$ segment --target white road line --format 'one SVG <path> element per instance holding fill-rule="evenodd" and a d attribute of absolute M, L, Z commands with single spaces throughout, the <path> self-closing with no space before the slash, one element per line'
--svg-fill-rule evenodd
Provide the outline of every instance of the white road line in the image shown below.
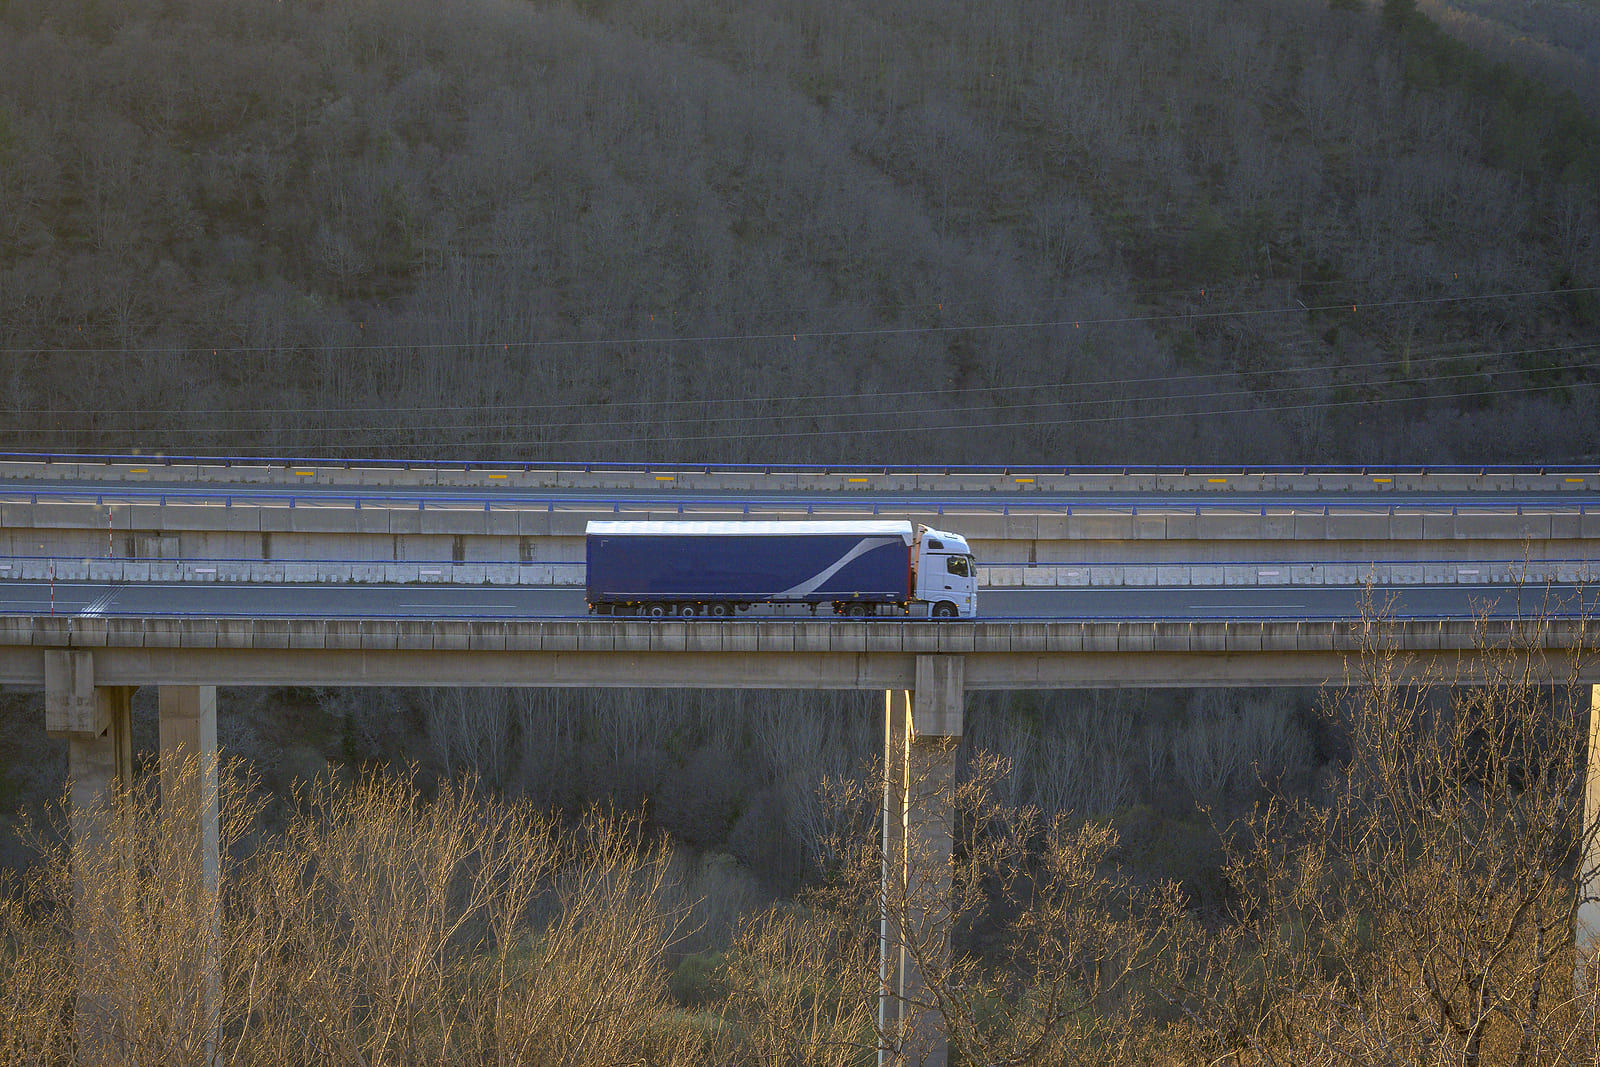
<path fill-rule="evenodd" d="M 77 614 L 81 617 L 91 617 L 101 615 L 116 594 L 116 590 L 112 589 L 93 601 Z"/>

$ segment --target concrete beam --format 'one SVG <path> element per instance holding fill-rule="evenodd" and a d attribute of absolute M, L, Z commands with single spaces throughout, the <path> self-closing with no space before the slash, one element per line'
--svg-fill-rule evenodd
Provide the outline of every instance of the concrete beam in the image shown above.
<path fill-rule="evenodd" d="M 914 739 L 960 737 L 964 731 L 965 657 L 956 655 L 921 655 L 916 658 L 914 698 L 912 708 L 912 729 Z"/>
<path fill-rule="evenodd" d="M 184 647 L 181 632 L 165 635 L 165 646 L 98 648 L 94 653 L 97 682 L 116 685 L 361 686 L 440 686 L 878 690 L 915 687 L 918 650 L 786 651 L 780 647 L 752 650 L 731 645 L 724 651 L 636 650 L 620 639 L 613 650 L 552 651 L 524 648 L 438 647 L 431 633 L 421 632 L 397 647 L 372 634 L 361 635 L 362 648 L 291 647 L 286 634 L 278 648 Z M 1217 625 L 1187 636 L 1180 649 L 1162 646 L 1167 637 L 1145 624 L 1146 634 L 1109 632 L 1103 638 L 1062 623 L 1065 631 L 1034 647 L 976 648 L 955 630 L 932 651 L 963 655 L 966 690 L 1040 690 L 1118 687 L 1253 687 L 1341 685 L 1359 657 L 1359 635 L 1306 624 L 1254 625 L 1230 632 Z M 1499 654 L 1472 649 L 1473 635 L 1436 624 L 1397 644 L 1404 655 L 1398 669 L 1419 680 L 1430 674 L 1466 686 L 1494 676 Z M 0 644 L 0 684 L 45 685 L 43 649 Z M 1529 668 L 1563 680 L 1574 667 L 1570 646 L 1555 645 L 1535 654 Z M 1587 656 L 1576 664 L 1579 683 L 1600 683 L 1600 657 Z"/>
<path fill-rule="evenodd" d="M 97 690 L 95 685 L 92 654 L 86 651 L 48 650 L 43 655 L 45 694 L 45 728 L 50 737 L 93 739 L 101 737 L 112 724 L 113 708 L 108 695 Z"/>

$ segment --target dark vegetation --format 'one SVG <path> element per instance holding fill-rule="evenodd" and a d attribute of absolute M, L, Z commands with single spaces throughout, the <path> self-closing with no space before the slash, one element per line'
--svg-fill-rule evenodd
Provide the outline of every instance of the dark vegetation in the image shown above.
<path fill-rule="evenodd" d="M 0 447 L 46 450 L 828 461 L 1558 460 L 1594 455 L 1594 339 L 1600 328 L 1600 137 L 1592 102 L 1460 43 L 1409 1 L 1202 0 L 845 4 L 782 0 L 751 4 L 399 0 L 381 5 L 295 0 L 8 0 L 0 9 L 0 405 Z"/>
<path fill-rule="evenodd" d="M 202 1053 L 217 1022 L 219 1063 L 865 1065 L 881 1041 L 916 1040 L 922 1024 L 886 1024 L 875 1012 L 880 903 L 927 983 L 924 1007 L 962 1064 L 1592 1064 L 1600 973 L 1573 957 L 1574 873 L 1594 870 L 1592 834 L 1580 830 L 1588 686 L 1551 686 L 1515 648 L 1493 654 L 1489 684 L 1456 691 L 1399 686 L 1406 664 L 1388 654 L 1379 624 L 1347 690 L 1327 692 L 1318 715 L 1345 724 L 1352 744 L 1315 797 L 1275 797 L 1232 821 L 1225 845 L 1229 907 L 1203 914 L 1170 879 L 1144 884 L 1116 859 L 1124 838 L 1111 823 L 1006 800 L 1022 776 L 1008 760 L 974 753 L 965 774 L 910 783 L 950 805 L 953 848 L 907 846 L 908 881 L 881 894 L 876 773 L 825 781 L 818 793 L 824 871 L 791 900 L 730 909 L 727 874 L 685 864 L 635 817 L 590 810 L 568 819 L 484 790 L 470 778 L 420 787 L 406 772 L 327 777 L 297 789 L 278 819 L 237 767 L 224 771 L 220 937 L 194 859 L 193 825 L 173 814 L 198 787 L 194 763 L 147 778 L 85 831 L 103 844 L 74 860 L 58 842 L 35 838 L 42 862 L 0 897 L 0 1046 L 7 1062 L 61 1063 L 104 1055 L 118 1062 L 189 1062 Z M 73 931 L 98 949 L 78 956 Z"/>
<path fill-rule="evenodd" d="M 1500 6 L 1363 0 L 1093 0 L 918 3 L 428 0 L 0 0 L 0 449 L 457 458 L 965 462 L 1549 461 L 1594 459 L 1600 297 L 1600 146 L 1591 49 L 1532 24 L 1510 33 Z M 622 841 L 630 878 L 671 885 L 612 933 L 652 955 L 618 1009 L 648 1031 L 617 1030 L 660 1059 L 708 1062 L 733 1034 L 770 1061 L 854 1062 L 863 1033 L 848 873 L 854 812 L 825 804 L 817 783 L 867 780 L 882 730 L 879 703 L 787 694 L 351 691 L 227 692 L 221 746 L 250 760 L 269 800 L 250 834 L 333 833 L 287 797 L 296 780 L 346 790 L 360 772 L 414 765 L 426 796 L 475 773 L 491 805 L 526 800 L 567 820 L 519 829 L 554 844 L 592 803 L 614 803 L 678 844 L 677 860 Z M 1330 1063 L 1377 1028 L 1418 1024 L 1409 941 L 1375 957 L 1369 916 L 1416 887 L 1373 877 L 1344 895 L 1276 896 L 1251 868 L 1274 858 L 1219 828 L 1292 825 L 1283 871 L 1352 862 L 1305 797 L 1338 812 L 1360 806 L 1345 727 L 1304 694 L 1200 691 L 973 698 L 967 746 L 1009 759 L 984 802 L 1029 815 L 1031 857 L 1115 908 L 1160 912 L 1166 978 L 1137 968 L 1057 1030 L 1038 1060 L 1166 1053 L 1281 1063 L 1280 1035 L 1321 1026 Z M 283 969 L 257 1058 L 332 1056 L 327 1041 L 444 1038 L 414 1020 L 538 969 L 522 948 L 471 962 L 488 920 L 477 912 L 465 941 L 406 949 L 445 962 L 415 1003 L 354 986 L 372 957 L 326 934 L 355 914 L 323 896 L 291 919 L 328 957 L 326 997 L 372 1013 L 293 1051 L 311 1011 Z M 955 970 L 973 1051 L 1026 1039 L 1040 1017 L 997 965 L 1019 919 L 979 903 L 977 972 Z M 8 814 L 61 782 L 65 752 L 38 744 L 38 705 L 9 693 L 0 720 L 0 805 Z M 0 914 L 12 959 L 0 987 L 48 1031 L 61 932 L 20 908 Z M 1539 1057 L 1575 1008 L 1569 988 L 1515 1015 Z M 1571 958 L 1541 946 L 1511 957 L 1514 978 L 1548 989 Z M 1375 1001 L 1340 1002 L 1337 984 L 1369 966 L 1386 981 Z M 1551 930 L 1567 889 L 1539 883 L 1529 906 Z M 582 1001 L 582 969 L 527 1002 Z M 505 1035 L 560 1040 L 528 1013 L 505 1022 Z M 417 817 L 419 797 L 389 792 L 391 823 Z M 552 906 L 539 929 L 591 935 Z M 1405 1048 L 1443 1048 L 1455 1037 L 1410 1030 Z M 30 905 L 63 891 L 43 867 Z"/>

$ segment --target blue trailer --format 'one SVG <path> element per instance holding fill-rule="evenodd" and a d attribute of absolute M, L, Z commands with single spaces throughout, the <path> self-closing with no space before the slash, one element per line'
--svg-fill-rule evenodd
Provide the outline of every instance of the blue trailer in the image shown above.
<path fill-rule="evenodd" d="M 594 521 L 586 529 L 587 599 L 591 614 L 721 617 L 763 604 L 831 605 L 836 615 L 904 615 L 920 609 L 937 616 L 971 616 L 975 610 L 975 576 L 965 539 L 901 521 L 690 522 Z"/>

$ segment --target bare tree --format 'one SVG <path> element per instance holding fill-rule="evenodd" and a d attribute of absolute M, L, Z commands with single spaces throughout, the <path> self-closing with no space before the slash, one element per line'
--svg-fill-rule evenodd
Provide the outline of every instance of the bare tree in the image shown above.
<path fill-rule="evenodd" d="M 1464 689 L 1410 684 L 1416 673 L 1386 645 L 1382 620 L 1374 618 L 1350 689 L 1329 693 L 1330 711 L 1348 728 L 1351 754 L 1324 801 L 1274 802 L 1253 815 L 1234 841 L 1227 872 L 1237 898 L 1236 920 L 1185 964 L 1181 1004 L 1212 1036 L 1213 1048 L 1248 1048 L 1251 1063 L 1538 1064 L 1590 1062 L 1593 1019 L 1574 992 L 1574 917 L 1593 857 L 1582 820 L 1588 687 L 1575 685 L 1576 673 L 1549 678 L 1537 621 L 1526 644 L 1484 640 L 1489 677 Z"/>

